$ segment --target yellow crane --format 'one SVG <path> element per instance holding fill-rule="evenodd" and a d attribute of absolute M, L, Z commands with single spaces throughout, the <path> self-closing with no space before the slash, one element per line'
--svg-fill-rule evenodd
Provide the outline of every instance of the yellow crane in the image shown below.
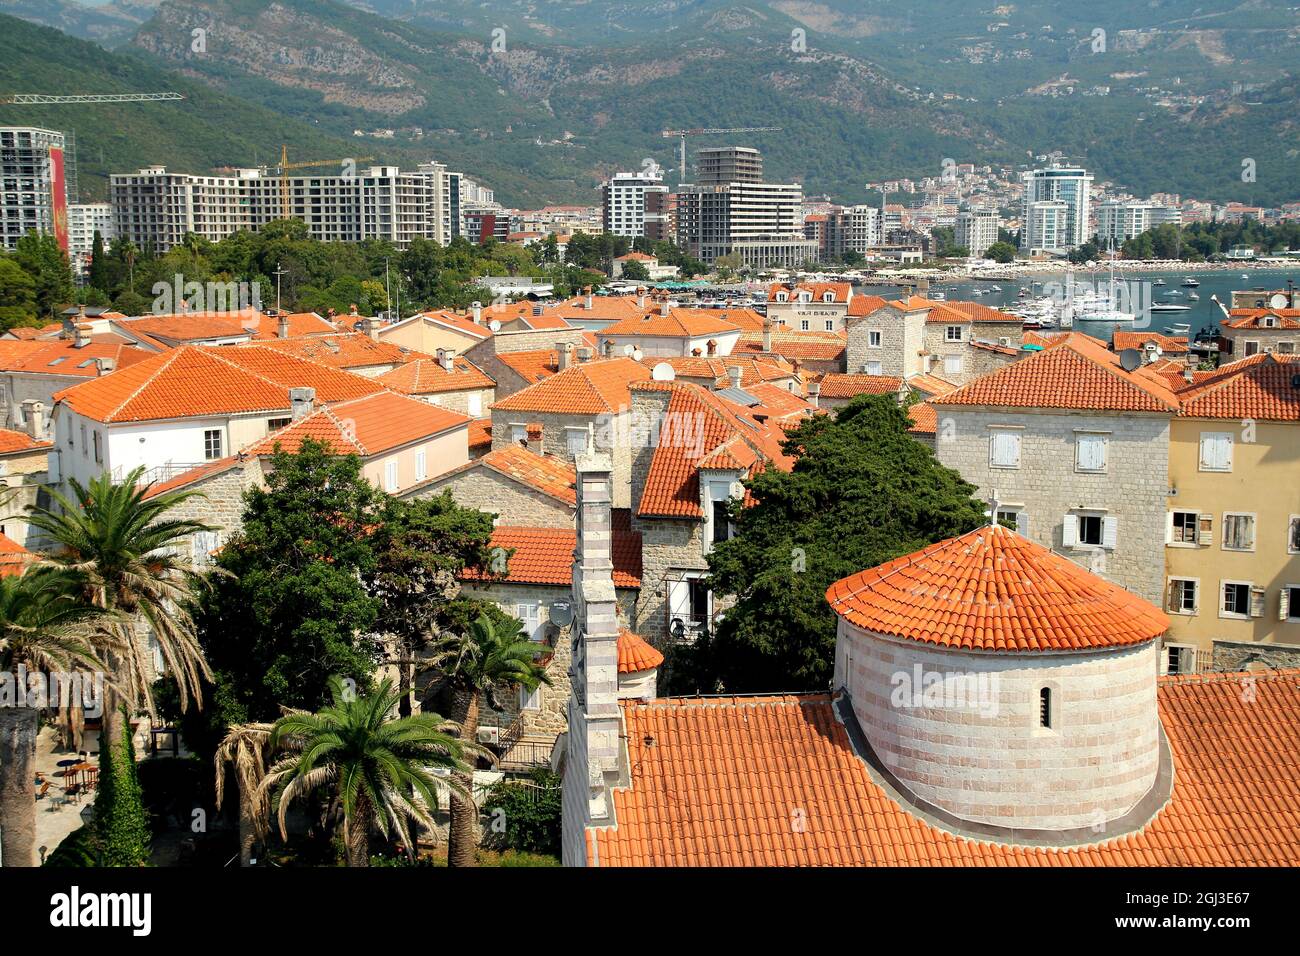
<path fill-rule="evenodd" d="M 375 158 L 368 156 L 339 159 L 296 162 L 292 163 L 288 162 L 287 145 L 282 145 L 281 160 L 278 166 L 280 181 L 281 219 L 290 219 L 290 210 L 288 176 L 288 170 L 323 166 L 349 164 L 371 161 Z"/>

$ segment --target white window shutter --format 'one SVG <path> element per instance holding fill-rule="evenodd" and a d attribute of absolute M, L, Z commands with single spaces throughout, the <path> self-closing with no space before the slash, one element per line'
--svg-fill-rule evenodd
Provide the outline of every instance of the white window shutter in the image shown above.
<path fill-rule="evenodd" d="M 1167 584 L 1167 591 L 1166 604 L 1167 610 L 1173 611 L 1178 610 L 1179 598 L 1180 598 L 1179 591 L 1179 582 L 1170 579 Z"/>
<path fill-rule="evenodd" d="M 1160 653 L 1159 674 L 1162 676 L 1169 674 L 1169 663 L 1170 653 L 1168 648 L 1162 648 Z"/>
<path fill-rule="evenodd" d="M 1113 516 L 1106 516 L 1103 520 L 1103 535 L 1102 546 L 1107 549 L 1115 549 L 1117 542 L 1117 529 L 1118 519 Z"/>
<path fill-rule="evenodd" d="M 668 606 L 669 626 L 674 618 L 680 618 L 684 625 L 689 625 L 690 603 L 690 590 L 689 583 L 685 580 L 669 581 Z"/>
<path fill-rule="evenodd" d="M 1290 616 L 1290 590 L 1287 586 L 1280 589 L 1279 608 L 1279 620 L 1286 621 Z"/>
<path fill-rule="evenodd" d="M 1078 537 L 1078 516 L 1074 514 L 1065 514 L 1063 522 L 1063 545 L 1066 547 L 1073 547 L 1077 545 Z"/>
<path fill-rule="evenodd" d="M 1173 521 L 1174 515 L 1172 511 L 1166 512 L 1165 543 L 1168 544 L 1172 543 L 1173 531 Z"/>
<path fill-rule="evenodd" d="M 1200 513 L 1198 516 L 1198 526 L 1196 542 L 1200 547 L 1209 547 L 1213 542 L 1213 523 L 1214 517 L 1212 513 Z"/>
<path fill-rule="evenodd" d="M 1021 536 L 1029 538 L 1029 522 L 1028 513 L 1022 510 L 1018 512 L 1016 517 L 1017 531 Z"/>
<path fill-rule="evenodd" d="M 1232 466 L 1232 462 L 1233 440 L 1231 434 L 1223 434 L 1219 436 L 1218 447 L 1217 467 L 1226 470 L 1230 470 Z"/>
<path fill-rule="evenodd" d="M 1264 614 L 1266 593 L 1264 588 L 1252 586 L 1250 589 L 1250 616 L 1253 618 L 1261 618 Z"/>

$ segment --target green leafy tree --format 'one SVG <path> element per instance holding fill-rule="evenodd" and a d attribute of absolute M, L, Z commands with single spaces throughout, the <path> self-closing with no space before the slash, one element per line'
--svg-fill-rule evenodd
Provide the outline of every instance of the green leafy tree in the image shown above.
<path fill-rule="evenodd" d="M 265 487 L 246 492 L 242 530 L 226 542 L 216 562 L 226 573 L 204 597 L 197 618 L 202 645 L 208 652 L 216 678 L 214 719 L 222 725 L 273 720 L 284 706 L 311 709 L 324 703 L 328 679 L 334 674 L 367 686 L 378 659 L 377 644 L 371 639 L 382 602 L 368 593 L 362 579 L 377 570 L 371 530 L 383 517 L 386 497 L 363 478 L 358 457 L 334 455 L 325 444 L 306 439 L 295 454 L 276 449 Z"/>
<path fill-rule="evenodd" d="M 561 778 L 547 767 L 535 768 L 524 780 L 503 780 L 490 789 L 484 803 L 484 812 L 489 819 L 502 821 L 502 827 L 489 826 L 484 841 L 489 848 L 559 856 L 561 847 Z"/>
<path fill-rule="evenodd" d="M 69 304 L 73 298 L 74 282 L 72 270 L 68 258 L 53 235 L 31 232 L 17 240 L 13 254 L 14 260 L 35 282 L 35 303 L 37 315 L 46 321 L 54 321 L 60 309 Z"/>
<path fill-rule="evenodd" d="M 643 262 L 636 260 L 628 260 L 622 263 L 621 276 L 622 279 L 633 281 L 650 281 L 650 277 L 649 270 Z"/>
<path fill-rule="evenodd" d="M 0 255 L 0 327 L 7 329 L 20 326 L 44 325 L 37 317 L 36 283 L 32 276 L 12 258 Z"/>
<path fill-rule="evenodd" d="M 429 666 L 438 673 L 452 692 L 452 719 L 458 724 L 462 741 L 474 741 L 477 735 L 480 700 L 485 693 L 496 708 L 495 694 L 503 690 L 535 689 L 542 683 L 551 684 L 539 659 L 543 648 L 523 636 L 516 621 L 513 629 L 501 627 L 482 614 L 466 630 L 449 633 L 436 642 Z M 451 798 L 448 858 L 449 866 L 473 866 L 475 859 L 475 831 L 478 815 L 472 792 L 472 772 L 467 768 L 460 772 L 459 785 Z"/>
<path fill-rule="evenodd" d="M 737 595 L 737 603 L 722 619 L 717 632 L 688 664 L 677 691 L 714 691 L 719 683 L 729 692 L 824 689 L 831 675 L 837 620 L 824 599 L 825 589 L 838 579 L 978 526 L 983 519 L 984 505 L 970 497 L 973 488 L 908 433 L 909 419 L 891 396 L 859 396 L 834 417 L 820 416 L 808 419 L 786 437 L 785 451 L 798 458 L 790 472 L 769 468 L 748 481 L 755 505 L 733 508 L 736 536 L 715 546 L 709 557 L 710 585 L 717 593 Z"/>
<path fill-rule="evenodd" d="M 1008 242 L 1003 241 L 999 241 L 992 244 L 985 252 L 985 257 L 999 263 L 1009 263 L 1013 261 L 1016 255 L 1016 248 Z"/>
<path fill-rule="evenodd" d="M 382 681 L 372 695 L 360 696 L 337 676 L 329 681 L 331 703 L 315 713 L 292 713 L 277 720 L 270 734 L 270 746 L 291 751 L 274 765 L 259 786 L 260 794 L 278 794 L 278 822 L 282 837 L 287 838 L 286 813 L 296 801 L 320 789 L 339 805 L 343 817 L 345 856 L 348 867 L 370 866 L 372 830 L 377 829 L 386 837 L 397 837 L 411 856 L 415 855 L 410 823 L 432 828 L 430 808 L 437 806 L 438 785 L 431 771 L 440 768 L 453 770 L 453 781 L 468 772 L 466 757 L 480 749 L 446 732 L 443 719 L 431 713 L 389 720 L 399 696 L 388 680 Z"/>

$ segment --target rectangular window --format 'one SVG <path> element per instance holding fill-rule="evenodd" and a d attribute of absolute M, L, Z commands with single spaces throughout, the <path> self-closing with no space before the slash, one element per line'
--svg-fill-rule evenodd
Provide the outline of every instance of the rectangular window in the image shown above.
<path fill-rule="evenodd" d="M 1198 613 L 1198 582 L 1194 579 L 1187 579 L 1171 578 L 1169 582 L 1169 596 L 1167 608 L 1170 612 L 1179 614 L 1192 615 Z"/>
<path fill-rule="evenodd" d="M 829 332 L 834 331 L 834 320 L 829 319 L 824 321 L 825 331 Z"/>
<path fill-rule="evenodd" d="M 428 477 L 427 470 L 427 453 L 424 451 L 418 451 L 415 456 L 415 477 L 417 481 L 423 481 Z"/>
<path fill-rule="evenodd" d="M 535 601 L 529 602 L 518 602 L 515 606 L 515 614 L 522 624 L 521 629 L 526 639 L 536 642 L 544 641 L 544 631 L 542 625 L 540 603 Z"/>
<path fill-rule="evenodd" d="M 1224 582 L 1222 586 L 1222 592 L 1220 612 L 1223 617 L 1245 618 L 1249 616 L 1251 604 L 1251 584 L 1241 582 Z"/>
<path fill-rule="evenodd" d="M 467 413 L 472 417 L 479 417 L 482 413 L 482 394 L 479 392 L 470 392 L 467 397 Z"/>
<path fill-rule="evenodd" d="M 872 348 L 880 348 L 882 343 L 882 333 L 877 330 L 870 330 L 868 334 L 868 345 Z"/>
<path fill-rule="evenodd" d="M 1287 547 L 1288 553 L 1295 554 L 1300 552 L 1300 515 L 1291 515 L 1289 519 L 1289 524 L 1287 534 Z"/>
<path fill-rule="evenodd" d="M 882 375 L 883 371 L 883 362 L 876 360 L 866 362 L 865 365 L 866 373 L 870 375 Z"/>
<path fill-rule="evenodd" d="M 962 357 L 959 355 L 946 355 L 943 360 L 944 372 L 949 375 L 959 375 L 962 371 Z"/>
<path fill-rule="evenodd" d="M 1170 513 L 1170 522 L 1169 543 L 1193 545 L 1197 543 L 1199 520 L 1198 512 L 1193 511 L 1176 510 Z"/>
<path fill-rule="evenodd" d="M 398 463 L 395 461 L 386 462 L 385 469 L 385 490 L 391 492 L 398 490 Z"/>
<path fill-rule="evenodd" d="M 222 433 L 220 429 L 204 430 L 203 436 L 204 440 L 204 451 L 205 459 L 210 461 L 218 459 L 222 457 Z"/>
<path fill-rule="evenodd" d="M 714 499 L 712 503 L 712 530 L 711 539 L 714 544 L 729 540 L 731 536 L 731 525 L 728 513 L 729 499 Z"/>
<path fill-rule="evenodd" d="M 1100 434 L 1077 434 L 1076 439 L 1076 472 L 1103 473 L 1107 470 L 1107 449 L 1108 443 L 1107 436 Z"/>
<path fill-rule="evenodd" d="M 1227 550 L 1248 551 L 1254 550 L 1255 540 L 1255 516 L 1251 514 L 1225 513 L 1223 525 L 1223 548 Z"/>
<path fill-rule="evenodd" d="M 1017 509 L 1002 508 L 997 511 L 997 523 L 1016 531 L 1023 536 L 1028 536 L 1028 517 L 1027 512 Z"/>
<path fill-rule="evenodd" d="M 587 452 L 589 436 L 588 431 L 582 428 L 566 428 L 565 431 L 567 452 L 571 458 Z"/>
<path fill-rule="evenodd" d="M 1162 649 L 1162 673 L 1167 674 L 1190 674 L 1197 672 L 1197 651 L 1194 645 L 1176 644 L 1166 644 Z"/>
<path fill-rule="evenodd" d="M 1101 546 L 1103 538 L 1103 517 L 1099 515 L 1078 515 L 1078 543 L 1093 546 Z"/>
<path fill-rule="evenodd" d="M 1256 340 L 1246 340 L 1244 344 L 1244 356 L 1251 356 L 1259 353 L 1260 349 L 1260 343 Z"/>
<path fill-rule="evenodd" d="M 810 331 L 810 325 L 809 320 L 805 319 L 800 321 L 800 325 L 801 331 Z"/>
<path fill-rule="evenodd" d="M 526 444 L 527 440 L 527 427 L 525 424 L 511 423 L 510 428 L 511 442 L 514 444 Z"/>
<path fill-rule="evenodd" d="M 1016 468 L 1020 467 L 1021 437 L 1019 431 L 1003 430 L 994 429 L 990 436 L 990 466 L 1000 468 Z"/>
<path fill-rule="evenodd" d="M 962 341 L 962 326 L 947 326 L 945 330 L 945 341 L 952 342 L 958 342 Z"/>
<path fill-rule="evenodd" d="M 268 432 L 274 432 L 291 424 L 292 418 L 288 417 L 268 419 Z"/>
<path fill-rule="evenodd" d="M 1280 596 L 1279 619 L 1288 622 L 1300 622 L 1300 585 L 1289 584 L 1280 589 Z"/>
<path fill-rule="evenodd" d="M 1200 471 L 1207 471 L 1230 472 L 1232 468 L 1232 451 L 1233 437 L 1231 433 L 1219 433 L 1203 432 L 1200 438 Z"/>
<path fill-rule="evenodd" d="M 536 688 L 530 691 L 526 688 L 520 687 L 519 693 L 520 697 L 520 709 L 528 711 L 536 711 L 541 709 L 542 703 L 542 689 L 540 684 Z"/>

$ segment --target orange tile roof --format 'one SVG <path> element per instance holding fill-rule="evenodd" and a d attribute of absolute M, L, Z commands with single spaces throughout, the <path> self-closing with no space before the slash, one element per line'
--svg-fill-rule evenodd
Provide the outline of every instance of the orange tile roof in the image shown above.
<path fill-rule="evenodd" d="M 555 349 L 543 349 L 541 350 L 528 350 L 496 354 L 497 359 L 510 368 L 530 383 L 538 382 L 558 372 L 558 359 Z"/>
<path fill-rule="evenodd" d="M 491 417 L 473 420 L 469 425 L 468 438 L 469 447 L 473 449 L 491 446 Z"/>
<path fill-rule="evenodd" d="M 1127 349 L 1143 350 L 1148 342 L 1154 342 L 1165 354 L 1186 354 L 1189 350 L 1187 336 L 1170 336 L 1159 333 L 1144 331 L 1125 331 L 1116 329 L 1113 334 L 1112 349 L 1117 352 Z"/>
<path fill-rule="evenodd" d="M 552 307 L 552 311 L 563 318 L 585 321 L 592 319 L 618 321 L 639 316 L 647 310 L 638 305 L 637 296 L 592 296 L 592 309 L 586 309 L 587 296 L 576 296 L 566 301 L 558 303 Z"/>
<path fill-rule="evenodd" d="M 38 441 L 25 432 L 15 430 L 0 428 L 0 455 L 52 448 L 52 441 Z"/>
<path fill-rule="evenodd" d="M 642 315 L 617 322 L 599 331 L 601 336 L 643 336 L 688 338 L 710 335 L 730 334 L 738 331 L 738 327 L 720 317 L 721 313 L 711 310 L 671 308 L 667 316 L 662 315 L 656 310 L 648 311 Z"/>
<path fill-rule="evenodd" d="M 237 454 L 205 463 L 166 480 L 149 485 L 144 497 L 151 498 L 187 487 L 212 476 L 234 469 L 242 464 L 242 460 Z"/>
<path fill-rule="evenodd" d="M 1220 321 L 1221 326 L 1233 329 L 1263 329 L 1262 320 L 1267 316 L 1272 316 L 1277 320 L 1271 328 L 1279 330 L 1291 330 L 1300 329 L 1300 309 L 1232 309 L 1229 317 Z"/>
<path fill-rule="evenodd" d="M 576 505 L 576 472 L 573 465 L 555 457 L 540 455 L 518 444 L 510 444 L 493 450 L 448 474 L 466 471 L 481 467 L 489 468 L 500 474 L 569 505 Z"/>
<path fill-rule="evenodd" d="M 850 301 L 847 316 L 861 316 L 870 315 L 887 304 L 886 300 L 882 297 L 874 295 L 855 295 Z"/>
<path fill-rule="evenodd" d="M 516 584 L 571 585 L 576 539 L 575 530 L 498 525 L 493 531 L 490 547 L 515 551 L 508 559 L 506 580 Z M 613 582 L 616 587 L 637 588 L 641 587 L 642 561 L 640 533 L 614 528 L 611 534 L 611 558 L 613 565 Z M 491 576 L 474 569 L 467 569 L 462 575 L 463 580 L 478 581 L 487 580 Z"/>
<path fill-rule="evenodd" d="M 28 565 L 34 561 L 36 556 L 27 549 L 4 534 L 0 532 L 0 576 L 17 576 L 22 574 Z"/>
<path fill-rule="evenodd" d="M 1294 759 L 1300 748 L 1300 670 L 1256 675 L 1226 674 L 1161 678 L 1157 690 L 1159 713 L 1172 750 L 1175 773 L 1171 800 L 1143 830 L 1095 845 L 1064 849 L 1017 846 L 964 838 L 936 828 L 904 809 L 874 780 L 827 695 L 674 699 L 621 703 L 632 775 L 630 787 L 612 791 L 615 826 L 587 830 L 588 861 L 599 866 L 778 866 L 1271 866 L 1300 864 L 1300 777 Z M 802 810 L 803 828 L 791 827 L 791 807 Z"/>
<path fill-rule="evenodd" d="M 776 301 L 775 297 L 780 290 L 792 294 L 801 291 L 811 292 L 812 302 L 821 302 L 828 291 L 833 295 L 833 301 L 841 304 L 849 301 L 852 294 L 852 287 L 850 282 L 799 282 L 797 283 L 772 283 L 768 289 L 768 302 Z"/>
<path fill-rule="evenodd" d="M 733 356 L 715 357 L 693 356 L 673 356 L 669 357 L 644 357 L 641 362 L 651 369 L 660 364 L 667 364 L 673 368 L 676 376 L 682 379 L 701 379 L 703 384 L 724 388 L 730 384 L 728 369 L 735 367 L 741 368 L 741 386 L 745 387 L 760 382 L 778 381 L 799 377 L 797 373 L 789 363 L 779 359 L 754 356 Z"/>
<path fill-rule="evenodd" d="M 284 452 L 295 453 L 307 437 L 326 443 L 337 454 L 355 454 L 366 457 L 378 454 L 458 428 L 465 428 L 472 419 L 464 415 L 389 391 L 380 391 L 372 395 L 322 408 L 275 432 L 246 450 L 249 455 L 271 455 L 278 445 Z"/>
<path fill-rule="evenodd" d="M 1295 422 L 1300 420 L 1300 391 L 1291 384 L 1294 377 L 1300 373 L 1300 355 L 1279 355 L 1275 353 L 1266 353 L 1222 367 L 1179 391 L 1182 417 L 1241 420 L 1246 419 Z"/>
<path fill-rule="evenodd" d="M 999 310 L 990 308 L 979 303 L 959 300 L 950 300 L 934 303 L 935 307 L 927 321 L 932 322 L 945 322 L 960 318 L 965 321 L 981 323 L 1010 323 L 1020 326 L 1023 322 L 1022 318 Z"/>
<path fill-rule="evenodd" d="M 908 432 L 932 435 L 937 434 L 937 412 L 935 408 L 926 402 L 919 402 L 908 407 L 907 411 L 912 424 Z"/>
<path fill-rule="evenodd" d="M 383 387 L 365 378 L 259 346 L 198 347 L 185 346 L 153 356 L 109 374 L 55 393 L 54 400 L 87 417 L 104 423 L 155 420 L 287 410 L 290 406 L 288 390 L 293 387 L 314 387 L 317 402 L 332 403 L 379 392 Z"/>
<path fill-rule="evenodd" d="M 875 632 L 953 648 L 1016 652 L 1123 646 L 1149 640 L 1167 631 L 1170 620 L 1151 604 L 1011 530 L 996 525 L 983 527 L 837 581 L 825 593 L 831 608 L 850 623 Z"/>
<path fill-rule="evenodd" d="M 790 360 L 835 361 L 843 358 L 847 340 L 844 333 L 826 332 L 775 330 L 771 334 L 772 344 L 771 353 L 765 353 L 763 349 L 763 337 L 761 333 L 743 332 L 733 348 L 732 355 L 754 354 L 772 354 Z"/>
<path fill-rule="evenodd" d="M 950 393 L 930 399 L 935 405 L 969 405 L 1121 411 L 1177 411 L 1177 397 L 1163 378 L 1143 367 L 1127 373 L 1121 367 L 1117 356 L 1090 338 L 1069 335 L 1060 346 L 1038 352 L 986 375 Z"/>
<path fill-rule="evenodd" d="M 377 341 L 364 334 L 352 332 L 336 333 L 325 335 L 312 335 L 259 339 L 259 345 L 336 368 L 349 369 L 385 365 L 398 365 L 419 358 L 428 357 L 423 353 L 409 350 L 389 342 Z"/>
<path fill-rule="evenodd" d="M 470 361 L 462 356 L 453 358 L 453 371 L 448 372 L 436 358 L 415 359 L 399 366 L 377 377 L 377 381 L 397 392 L 413 395 L 439 394 L 449 392 L 490 389 L 495 387 L 495 381 Z"/>
<path fill-rule="evenodd" d="M 619 673 L 635 673 L 660 667 L 664 660 L 664 655 L 639 636 L 625 628 L 621 628 L 617 641 L 617 664 Z"/>
<path fill-rule="evenodd" d="M 223 312 L 197 312 L 151 315 L 113 320 L 112 326 L 128 336 L 139 334 L 173 345 L 223 338 L 233 338 L 268 333 L 274 335 L 277 329 L 277 318 L 250 308 Z"/>
<path fill-rule="evenodd" d="M 897 393 L 902 384 L 902 379 L 896 376 L 828 373 L 821 380 L 821 397 L 835 399 L 852 398 L 862 394 L 884 394 Z"/>
<path fill-rule="evenodd" d="M 566 369 L 494 403 L 492 410 L 544 412 L 567 414 L 597 414 L 610 413 L 629 408 L 631 403 L 629 387 L 632 383 L 649 379 L 650 369 L 628 357 L 577 363 Z"/>
<path fill-rule="evenodd" d="M 336 334 L 337 330 L 334 325 L 315 312 L 291 313 L 286 315 L 289 337 L 297 337 Z M 257 325 L 254 336 L 254 340 L 261 341 L 279 338 L 279 318 L 273 314 Z"/>
<path fill-rule="evenodd" d="M 918 374 L 906 378 L 906 385 L 930 396 L 947 394 L 956 390 L 957 385 L 932 374 Z"/>
<path fill-rule="evenodd" d="M 64 376 L 89 379 L 100 377 L 96 359 L 111 360 L 117 369 L 125 368 L 148 359 L 156 353 L 121 343 L 94 340 L 78 349 L 73 339 L 38 340 L 0 341 L 0 371 L 31 374 Z"/>

